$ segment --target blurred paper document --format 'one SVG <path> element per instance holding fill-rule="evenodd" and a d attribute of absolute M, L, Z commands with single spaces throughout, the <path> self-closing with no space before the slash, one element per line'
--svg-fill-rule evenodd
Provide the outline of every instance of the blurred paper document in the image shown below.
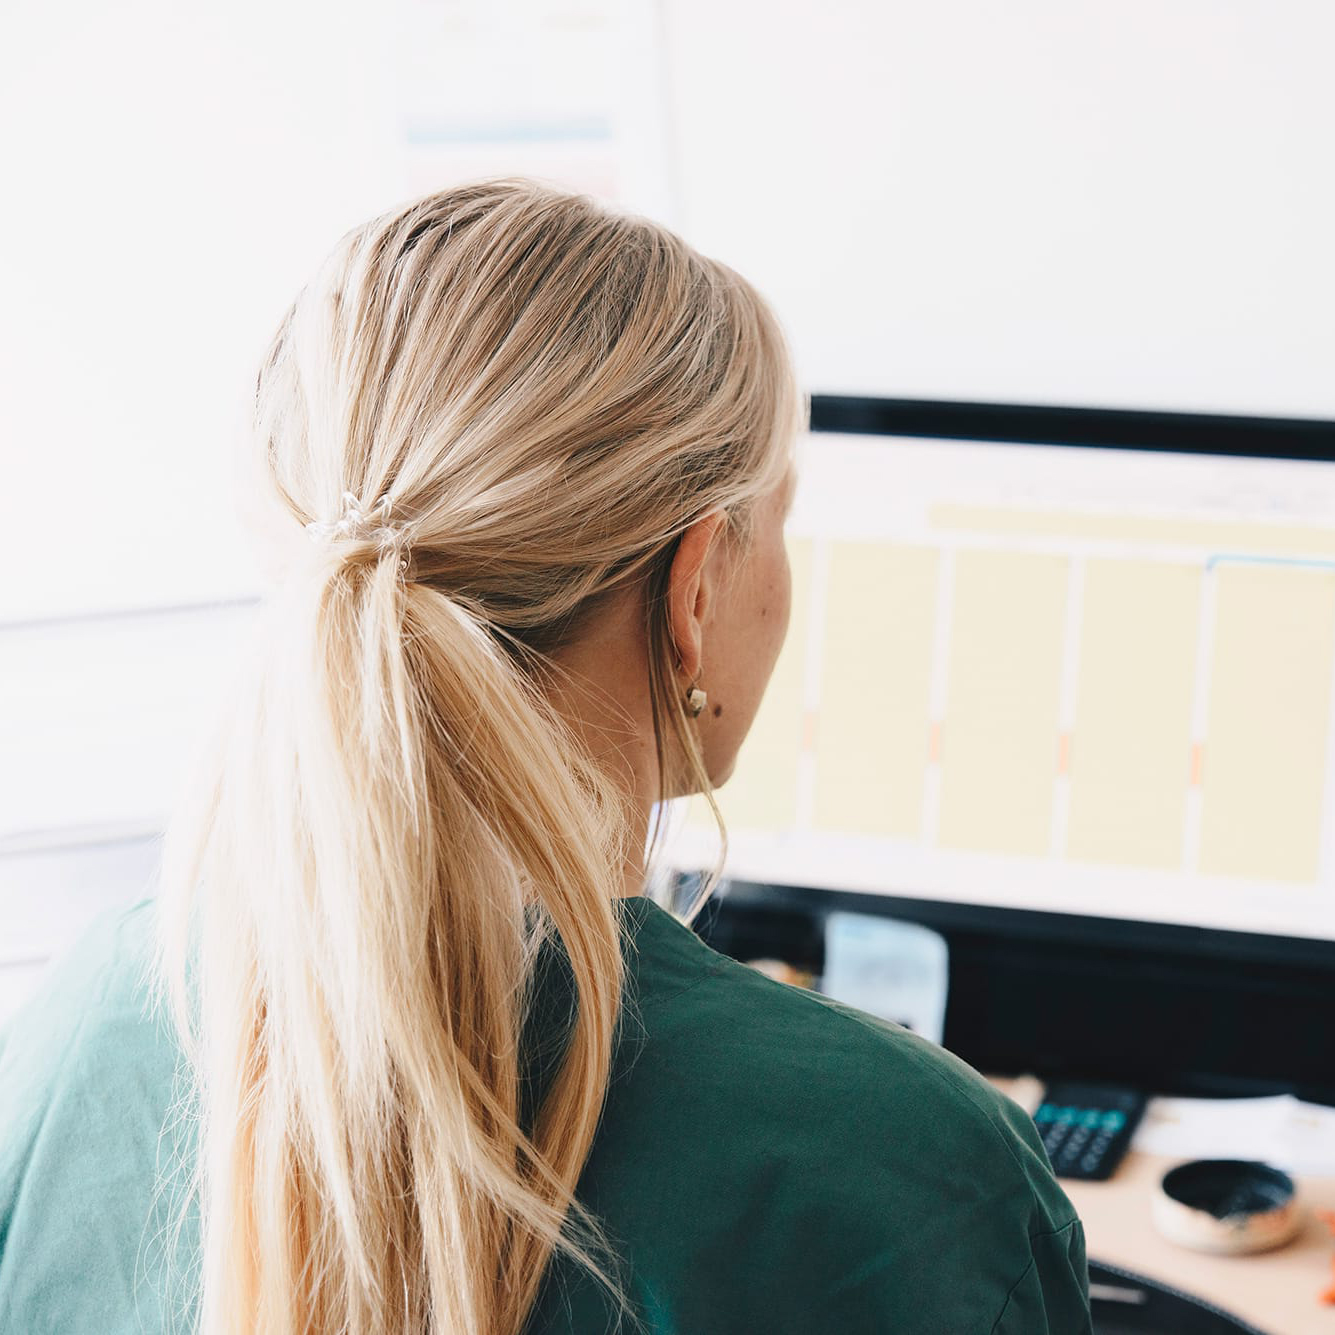
<path fill-rule="evenodd" d="M 1194 1099 L 1160 1098 L 1152 1100 L 1133 1143 L 1138 1151 L 1185 1159 L 1234 1158 L 1264 1161 L 1292 1173 L 1313 1176 L 1335 1176 L 1335 1109 L 1303 1102 L 1289 1095 L 1236 1099 Z"/>
<path fill-rule="evenodd" d="M 826 962 L 820 991 L 839 1001 L 900 1024 L 939 1044 L 943 1037 L 948 978 L 948 952 L 944 938 L 928 928 L 883 917 L 835 911 L 826 918 L 825 933 Z"/>

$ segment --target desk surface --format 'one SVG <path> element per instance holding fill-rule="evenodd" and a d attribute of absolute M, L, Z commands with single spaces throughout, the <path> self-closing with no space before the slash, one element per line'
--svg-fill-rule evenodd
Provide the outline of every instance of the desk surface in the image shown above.
<path fill-rule="evenodd" d="M 1311 1214 L 1314 1209 L 1335 1210 L 1335 1179 L 1299 1179 L 1297 1192 L 1307 1211 L 1304 1226 L 1294 1241 L 1272 1252 L 1225 1258 L 1193 1252 L 1170 1242 L 1156 1231 L 1151 1215 L 1151 1201 L 1162 1175 L 1179 1160 L 1130 1152 L 1111 1179 L 1105 1182 L 1061 1181 L 1084 1223 L 1089 1257 L 1131 1270 L 1205 1299 L 1257 1326 L 1269 1335 L 1335 1335 L 1335 1307 L 1322 1304 L 1319 1296 L 1335 1279 L 1331 1267 L 1335 1243 L 1326 1227 Z M 995 1084 L 1010 1093 L 1014 1082 L 998 1079 Z"/>

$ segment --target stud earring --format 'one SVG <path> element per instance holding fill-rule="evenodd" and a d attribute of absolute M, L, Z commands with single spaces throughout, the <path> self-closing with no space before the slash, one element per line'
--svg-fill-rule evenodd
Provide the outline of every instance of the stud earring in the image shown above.
<path fill-rule="evenodd" d="M 697 687 L 693 687 L 686 692 L 685 701 L 688 713 L 694 718 L 699 716 L 704 709 L 707 701 L 707 693 Z"/>

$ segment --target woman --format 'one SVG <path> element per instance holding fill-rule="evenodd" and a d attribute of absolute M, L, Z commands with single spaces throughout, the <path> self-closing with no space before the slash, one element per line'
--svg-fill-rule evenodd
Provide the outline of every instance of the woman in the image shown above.
<path fill-rule="evenodd" d="M 348 235 L 284 319 L 258 380 L 256 436 L 284 525 L 300 539 L 271 598 L 252 668 L 213 760 L 169 832 L 161 899 L 103 918 L 12 1026 L 0 1062 L 0 1326 L 6 1330 L 270 1332 L 784 1332 L 1080 1332 L 1088 1329 L 1082 1232 L 1027 1119 L 961 1063 L 891 1024 L 765 978 L 717 954 L 642 891 L 653 804 L 724 782 L 754 715 L 787 627 L 790 585 L 782 531 L 803 407 L 774 317 L 746 281 L 654 224 L 525 181 L 499 180 L 435 193 Z M 145 1009 L 159 982 L 173 1021 Z"/>

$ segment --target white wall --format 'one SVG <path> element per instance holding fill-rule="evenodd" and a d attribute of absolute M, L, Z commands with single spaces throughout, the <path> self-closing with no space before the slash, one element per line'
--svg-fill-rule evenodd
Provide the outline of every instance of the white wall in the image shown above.
<path fill-rule="evenodd" d="M 672 106 L 685 228 L 693 241 L 756 278 L 784 313 L 810 389 L 943 398 L 1335 417 L 1335 173 L 1330 169 L 1335 132 L 1335 9 L 1324 0 L 1010 0 L 872 3 L 868 0 L 667 0 Z"/>
<path fill-rule="evenodd" d="M 0 425 L 8 500 L 2 536 L 5 570 L 23 573 L 0 584 L 0 618 L 11 619 L 234 595 L 253 588 L 256 576 L 227 499 L 236 434 L 259 355 L 297 284 L 339 233 L 386 204 L 399 185 L 394 128 L 381 65 L 366 53 L 386 43 L 373 6 L 354 0 L 183 6 L 157 0 L 54 6 L 15 0 L 5 8 L 0 114 L 6 127 L 5 208 L 0 223 L 0 285 L 7 309 L 0 331 Z"/>

